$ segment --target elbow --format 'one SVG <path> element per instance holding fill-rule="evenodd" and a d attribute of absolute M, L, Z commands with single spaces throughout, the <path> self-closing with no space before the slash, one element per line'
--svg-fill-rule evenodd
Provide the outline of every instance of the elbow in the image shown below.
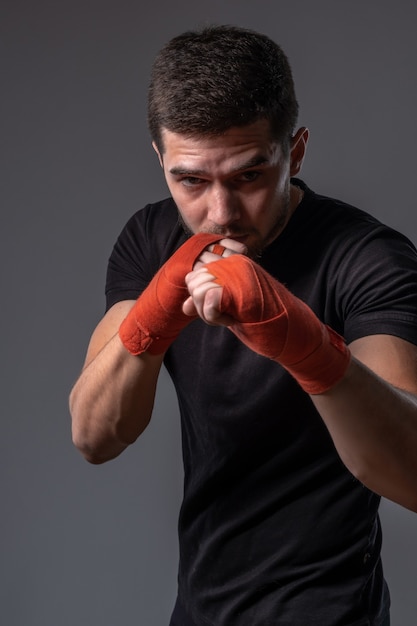
<path fill-rule="evenodd" d="M 385 493 L 379 494 L 391 501 L 395 504 L 399 505 L 413 513 L 417 513 L 417 493 L 414 491 L 404 492 Z"/>
<path fill-rule="evenodd" d="M 121 441 L 113 427 L 109 427 L 109 420 L 100 415 L 95 411 L 84 406 L 81 403 L 70 401 L 70 410 L 72 422 L 71 427 L 72 442 L 75 447 L 81 454 L 87 462 L 96 465 L 102 464 L 117 457 L 128 447 L 129 443 Z"/>
<path fill-rule="evenodd" d="M 397 504 L 417 514 L 417 488 L 414 480 L 411 480 L 411 473 L 402 471 L 395 472 L 391 471 L 389 477 L 379 468 L 376 472 L 374 468 L 370 468 L 364 464 L 363 466 L 348 467 L 353 476 L 362 484 L 369 489 L 380 496 Z"/>
<path fill-rule="evenodd" d="M 401 506 L 403 506 L 409 510 L 414 513 L 417 513 L 417 493 L 415 493 L 412 498 L 409 499 L 406 503 Z"/>
<path fill-rule="evenodd" d="M 390 499 L 397 504 L 398 504 L 412 512 L 417 514 L 417 491 L 414 485 L 409 485 L 409 488 L 404 488 L 404 490 L 394 493 L 393 498 L 389 495 L 385 496 Z"/>
<path fill-rule="evenodd" d="M 86 402 L 84 397 L 75 390 L 70 395 L 69 404 L 72 423 L 72 440 L 75 447 L 89 463 L 97 465 L 112 460 L 121 454 L 129 445 L 133 444 L 149 423 L 150 417 L 150 412 L 146 412 L 142 417 L 129 404 L 127 408 L 119 407 L 105 407 L 101 401 Z"/>
<path fill-rule="evenodd" d="M 114 437 L 111 437 L 109 433 L 105 431 L 100 423 L 92 414 L 81 407 L 75 399 L 72 393 L 70 399 L 71 430 L 72 442 L 75 447 L 81 454 L 87 462 L 96 465 L 102 464 L 117 457 L 129 444 L 123 444 Z"/>
<path fill-rule="evenodd" d="M 79 436 L 81 435 L 73 430 L 72 439 L 73 444 L 78 451 L 87 462 L 91 464 L 98 465 L 103 463 L 107 460 L 100 451 L 101 450 L 85 437 Z"/>
<path fill-rule="evenodd" d="M 72 440 L 73 444 L 87 462 L 94 465 L 100 465 L 115 458 L 121 454 L 127 446 L 129 444 L 123 444 L 115 440 L 110 441 L 91 433 L 83 432 L 83 430 L 73 426 L 72 431 Z"/>

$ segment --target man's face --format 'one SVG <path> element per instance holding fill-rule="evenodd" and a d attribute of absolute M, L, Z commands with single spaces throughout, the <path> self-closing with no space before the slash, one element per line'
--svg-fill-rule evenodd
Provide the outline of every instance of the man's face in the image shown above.
<path fill-rule="evenodd" d="M 289 154 L 285 154 L 280 145 L 270 137 L 269 123 L 262 119 L 248 126 L 231 128 L 221 136 L 190 137 L 163 129 L 162 137 L 164 150 L 162 155 L 158 153 L 169 189 L 177 206 L 185 228 L 191 233 L 208 232 L 237 240 L 245 244 L 251 255 L 255 256 L 278 236 L 286 224 L 298 202 L 298 193 L 290 184 L 290 177 L 296 174 L 300 169 L 308 131 L 300 129 L 294 139 Z"/>

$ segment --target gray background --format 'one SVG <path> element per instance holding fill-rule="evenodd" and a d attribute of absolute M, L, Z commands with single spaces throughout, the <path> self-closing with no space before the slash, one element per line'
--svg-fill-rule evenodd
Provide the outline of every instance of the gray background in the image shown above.
<path fill-rule="evenodd" d="M 309 126 L 312 135 L 302 177 L 315 189 L 361 206 L 417 241 L 414 193 L 417 95 L 416 74 L 417 45 L 415 1 L 352 0 L 348 1 L 217 1 L 202 3 L 180 0 L 170 3 L 122 0 L 46 1 L 2 0 L 0 9 L 1 115 L 1 347 L 1 496 L 0 623 L 9 626 L 165 626 L 174 600 L 177 556 L 176 520 L 182 488 L 177 407 L 167 375 L 161 379 L 154 419 L 143 437 L 119 458 L 103 466 L 89 466 L 71 445 L 67 396 L 81 366 L 88 338 L 104 309 L 103 287 L 107 259 L 116 236 L 129 216 L 147 202 L 167 194 L 149 139 L 145 119 L 145 97 L 151 59 L 169 37 L 205 22 L 228 22 L 264 31 L 282 44 L 292 62 L 301 108 L 300 123 Z M 385 567 L 393 596 L 393 626 L 416 626 L 417 516 L 386 501 L 382 507 Z"/>

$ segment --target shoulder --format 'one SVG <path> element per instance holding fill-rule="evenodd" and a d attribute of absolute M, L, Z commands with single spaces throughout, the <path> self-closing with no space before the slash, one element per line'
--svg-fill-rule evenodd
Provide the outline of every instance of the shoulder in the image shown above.
<path fill-rule="evenodd" d="M 278 268 L 278 278 L 282 280 L 307 282 L 310 278 L 316 284 L 318 275 L 332 284 L 339 279 L 352 278 L 355 273 L 361 273 L 364 268 L 378 270 L 392 262 L 396 267 L 405 265 L 413 270 L 417 263 L 417 252 L 413 243 L 403 234 L 384 224 L 366 211 L 335 198 L 318 194 L 311 190 L 301 181 L 296 181 L 304 189 L 304 198 L 292 216 L 283 232 L 265 252 L 264 262 L 269 265 L 269 269 Z"/>
<path fill-rule="evenodd" d="M 179 221 L 177 208 L 172 198 L 167 198 L 161 201 L 147 205 L 133 214 L 127 222 L 118 236 L 112 252 L 111 259 L 118 255 L 128 256 L 133 263 L 137 259 L 142 263 L 145 258 L 149 261 L 156 271 L 186 238 L 184 231 Z"/>
<path fill-rule="evenodd" d="M 175 204 L 170 197 L 159 202 L 147 205 L 133 214 L 123 228 L 117 238 L 110 255 L 108 263 L 106 279 L 106 289 L 107 309 L 120 300 L 136 299 L 157 271 L 180 245 L 184 242 L 186 235 L 178 219 L 178 212 Z"/>
<path fill-rule="evenodd" d="M 280 246 L 280 266 L 285 267 L 285 278 L 294 286 L 296 293 L 312 307 L 320 317 L 351 341 L 367 335 L 380 334 L 394 334 L 417 345 L 417 252 L 415 246 L 407 236 L 386 225 L 367 212 L 337 199 L 317 194 L 305 187 L 304 199 L 296 211 Z"/>
<path fill-rule="evenodd" d="M 304 199 L 300 206 L 303 208 L 301 219 L 310 226 L 313 220 L 316 226 L 315 230 L 335 235 L 342 239 L 352 237 L 353 239 L 362 237 L 365 232 L 384 231 L 396 232 L 369 212 L 363 209 L 337 198 L 317 193 L 304 184 Z"/>
<path fill-rule="evenodd" d="M 406 235 L 383 223 L 377 218 L 364 210 L 338 199 L 316 193 L 302 183 L 304 190 L 304 199 L 294 215 L 294 222 L 289 224 L 293 232 L 287 233 L 300 240 L 304 246 L 314 254 L 319 254 L 321 258 L 325 257 L 336 260 L 338 265 L 349 258 L 349 265 L 361 263 L 363 259 L 369 257 L 374 260 L 375 255 L 385 250 L 407 255 L 415 262 L 417 258 L 417 252 L 414 244 Z M 380 257 L 378 261 L 383 263 L 384 259 Z"/>
<path fill-rule="evenodd" d="M 144 244 L 149 243 L 153 247 L 163 245 L 172 238 L 173 233 L 181 233 L 182 230 L 179 225 L 177 208 L 172 198 L 167 198 L 158 202 L 147 205 L 134 213 L 126 223 L 117 240 L 118 241 L 125 239 L 131 238 Z"/>

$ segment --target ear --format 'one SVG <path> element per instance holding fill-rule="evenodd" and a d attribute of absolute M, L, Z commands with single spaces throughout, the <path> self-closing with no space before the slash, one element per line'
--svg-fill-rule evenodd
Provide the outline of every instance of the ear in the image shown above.
<path fill-rule="evenodd" d="M 306 151 L 307 144 L 309 136 L 309 130 L 305 127 L 301 127 L 296 133 L 293 137 L 291 142 L 290 159 L 290 175 L 293 176 L 297 175 L 300 172 L 305 155 Z"/>
<path fill-rule="evenodd" d="M 159 162 L 161 167 L 163 168 L 163 161 L 161 153 L 160 153 L 158 148 L 155 142 L 152 142 L 152 146 L 156 153 L 158 157 Z"/>

